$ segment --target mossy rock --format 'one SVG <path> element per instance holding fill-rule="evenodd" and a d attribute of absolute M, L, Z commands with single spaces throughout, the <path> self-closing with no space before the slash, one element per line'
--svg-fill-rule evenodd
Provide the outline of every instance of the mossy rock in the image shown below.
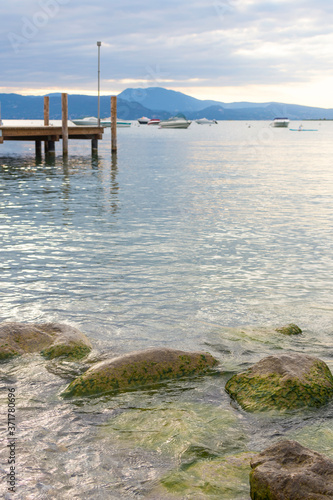
<path fill-rule="evenodd" d="M 328 458 L 310 449 L 303 447 L 299 442 L 284 440 L 273 445 L 256 456 L 251 460 L 250 487 L 251 498 L 257 500 L 298 500 L 333 499 L 333 462 Z"/>
<path fill-rule="evenodd" d="M 319 407 L 327 403 L 333 396 L 333 377 L 327 365 L 321 360 L 311 356 L 294 353 L 277 356 L 268 356 L 249 369 L 232 377 L 227 383 L 225 389 L 240 405 L 244 409 L 248 411 L 261 411 L 273 409 L 282 410 L 292 410 L 304 407 Z"/>
<path fill-rule="evenodd" d="M 246 447 L 248 440 L 237 415 L 232 408 L 216 407 L 208 404 L 194 403 L 183 401 L 165 403 L 154 407 L 147 407 L 143 400 L 141 408 L 129 408 L 112 418 L 100 429 L 98 438 L 118 440 L 123 448 L 126 444 L 131 448 L 138 447 L 155 451 L 159 453 L 171 456 L 181 462 L 184 467 L 203 459 L 209 459 L 226 454 L 242 450 Z"/>
<path fill-rule="evenodd" d="M 158 348 L 139 351 L 98 363 L 72 382 L 65 390 L 62 394 L 65 397 L 98 395 L 104 393 L 130 390 L 155 385 L 167 380 L 193 376 L 207 373 L 217 364 L 217 360 L 208 353 L 202 352 L 188 352 L 164 348 Z"/>
<path fill-rule="evenodd" d="M 276 330 L 278 333 L 282 333 L 284 335 L 298 335 L 302 333 L 302 331 L 296 324 L 292 323 L 289 324 L 278 328 L 276 328 Z"/>
<path fill-rule="evenodd" d="M 155 487 L 151 494 L 148 498 L 189 499 L 198 499 L 241 500 L 249 497 L 249 474 L 251 470 L 250 463 L 253 454 L 248 452 L 235 455 L 231 455 L 211 460 L 200 461 L 185 470 L 172 471 L 162 478 L 160 485 Z"/>
<path fill-rule="evenodd" d="M 85 356 L 90 352 L 92 347 L 90 342 L 86 336 L 77 329 L 68 325 L 55 323 L 35 324 L 25 324 L 13 322 L 0 323 L 0 360 L 5 360 L 10 358 L 28 353 L 38 352 L 46 358 L 51 359 L 58 357 L 66 357 L 72 359 L 79 359 Z"/>

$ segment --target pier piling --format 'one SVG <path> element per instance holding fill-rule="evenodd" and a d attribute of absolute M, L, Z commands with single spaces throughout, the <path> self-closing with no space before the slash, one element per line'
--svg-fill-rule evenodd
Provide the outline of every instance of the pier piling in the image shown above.
<path fill-rule="evenodd" d="M 62 93 L 61 97 L 62 105 L 62 132 L 63 152 L 63 156 L 67 156 L 68 154 L 68 97 L 67 93 Z"/>
<path fill-rule="evenodd" d="M 113 152 L 117 151 L 117 96 L 111 96 L 111 151 Z"/>

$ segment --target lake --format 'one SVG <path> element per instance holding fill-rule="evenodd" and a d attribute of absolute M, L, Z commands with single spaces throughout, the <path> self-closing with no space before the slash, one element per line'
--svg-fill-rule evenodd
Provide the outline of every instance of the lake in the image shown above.
<path fill-rule="evenodd" d="M 63 160 L 59 143 L 54 158 L 35 158 L 33 143 L 6 142 L 0 146 L 1 302 L 1 321 L 68 323 L 84 332 L 93 342 L 95 357 L 117 355 L 154 346 L 207 351 L 220 360 L 221 376 L 166 384 L 164 388 L 77 401 L 63 401 L 59 395 L 78 368 L 74 363 L 46 361 L 34 354 L 2 364 L 1 407 L 7 403 L 6 386 L 14 385 L 17 396 L 17 499 L 133 499 L 196 499 L 249 500 L 247 454 L 263 450 L 278 439 L 294 439 L 333 458 L 333 403 L 319 409 L 286 413 L 248 414 L 237 406 L 223 390 L 227 379 L 268 355 L 291 351 L 314 355 L 325 361 L 333 372 L 332 342 L 333 326 L 333 121 L 303 122 L 303 127 L 318 130 L 311 132 L 271 128 L 269 122 L 224 121 L 212 126 L 193 124 L 186 130 L 169 130 L 132 123 L 132 127 L 118 130 L 118 152 L 110 155 L 110 129 L 106 129 L 97 155 L 92 157 L 90 141 L 69 141 L 69 159 Z M 296 337 L 282 337 L 274 328 L 295 322 L 304 333 Z M 8 454 L 5 441 L 1 446 L 3 464 Z M 4 480 L 1 493 L 10 499 Z M 8 472 L 6 464 L 0 466 L 3 478 Z M 298 128 L 300 122 L 293 122 L 289 128 Z M 1 429 L 7 429 L 2 415 Z"/>

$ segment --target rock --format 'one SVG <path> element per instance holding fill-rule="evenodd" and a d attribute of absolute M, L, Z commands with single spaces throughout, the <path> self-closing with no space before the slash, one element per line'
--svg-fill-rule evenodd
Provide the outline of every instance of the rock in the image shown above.
<path fill-rule="evenodd" d="M 302 446 L 298 442 L 285 440 L 278 443 L 265 450 L 251 460 L 251 464 L 252 470 L 250 474 L 251 499 L 256 500 L 316 500 L 333 499 L 333 461 L 318 453 Z"/>
<path fill-rule="evenodd" d="M 83 375 L 74 380 L 66 389 L 62 395 L 65 397 L 94 395 L 114 391 L 123 391 L 141 387 L 153 385 L 165 380 L 191 376 L 199 374 L 204 374 L 217 364 L 217 360 L 207 353 L 201 352 L 187 352 L 164 348 L 154 348 L 143 351 L 133 352 L 123 356 L 100 362 L 86 371 Z"/>
<path fill-rule="evenodd" d="M 302 333 L 302 330 L 296 325 L 292 323 L 289 324 L 282 327 L 276 328 L 276 331 L 285 335 L 298 335 Z"/>
<path fill-rule="evenodd" d="M 272 409 L 284 410 L 305 407 L 319 407 L 327 403 L 333 396 L 333 376 L 326 364 L 319 359 L 311 356 L 293 353 L 276 356 L 270 356 L 263 359 L 246 371 L 233 376 L 227 383 L 225 389 L 246 411 L 260 411 Z"/>
<path fill-rule="evenodd" d="M 74 359 L 80 359 L 89 353 L 92 347 L 90 342 L 86 336 L 77 329 L 67 325 L 55 323 L 35 324 L 25 324 L 13 322 L 0 323 L 0 360 L 8 359 L 20 355 L 27 353 L 40 352 L 45 358 L 50 359 L 61 356 L 65 356 Z"/>

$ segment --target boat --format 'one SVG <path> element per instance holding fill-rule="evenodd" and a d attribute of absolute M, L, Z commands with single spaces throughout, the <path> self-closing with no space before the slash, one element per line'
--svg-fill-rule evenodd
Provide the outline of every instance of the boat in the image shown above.
<path fill-rule="evenodd" d="M 215 120 L 214 119 L 210 120 L 206 118 L 203 118 L 196 120 L 196 123 L 199 124 L 207 124 L 209 125 L 215 124 L 219 123 Z"/>
<path fill-rule="evenodd" d="M 149 118 L 142 116 L 144 117 L 142 117 L 138 119 L 139 124 L 149 124 L 147 123 L 151 120 Z"/>
<path fill-rule="evenodd" d="M 71 120 L 75 125 L 80 126 L 98 126 L 98 119 L 95 117 L 86 117 L 82 119 L 72 120 Z M 100 126 L 103 127 L 111 127 L 111 119 L 110 117 L 108 118 L 100 119 Z M 120 127 L 129 127 L 131 126 L 131 122 L 127 122 L 117 119 L 117 128 Z"/>
<path fill-rule="evenodd" d="M 98 119 L 95 117 L 85 117 L 85 118 L 73 120 L 71 120 L 75 125 L 80 126 L 97 126 L 98 122 Z"/>
<path fill-rule="evenodd" d="M 117 128 L 122 128 L 129 127 L 131 126 L 131 122 L 125 121 L 117 120 Z"/>
<path fill-rule="evenodd" d="M 188 128 L 191 123 L 191 121 L 187 120 L 183 114 L 179 114 L 173 117 L 172 117 L 167 120 L 160 121 L 159 125 L 161 129 L 162 128 L 180 128 L 184 129 Z"/>
<path fill-rule="evenodd" d="M 159 125 L 161 120 L 156 118 L 152 119 L 150 119 L 147 124 L 148 125 Z"/>
<path fill-rule="evenodd" d="M 290 120 L 288 118 L 284 117 L 276 117 L 278 118 L 274 118 L 273 123 L 272 121 L 271 126 L 275 127 L 284 128 L 285 128 L 289 127 Z"/>

